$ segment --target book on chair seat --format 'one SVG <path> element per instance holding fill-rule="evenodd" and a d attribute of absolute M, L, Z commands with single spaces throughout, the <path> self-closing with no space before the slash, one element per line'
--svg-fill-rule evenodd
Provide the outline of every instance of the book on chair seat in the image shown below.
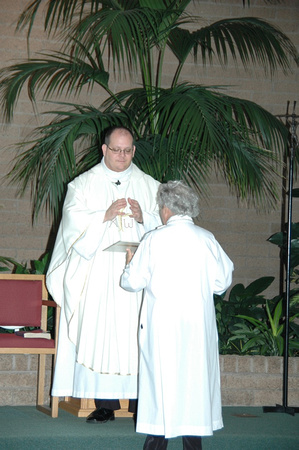
<path fill-rule="evenodd" d="M 26 338 L 36 338 L 51 339 L 51 335 L 50 332 L 41 330 L 42 329 L 36 329 L 38 330 L 24 331 L 21 330 L 15 331 L 15 333 L 18 337 L 19 336 Z"/>

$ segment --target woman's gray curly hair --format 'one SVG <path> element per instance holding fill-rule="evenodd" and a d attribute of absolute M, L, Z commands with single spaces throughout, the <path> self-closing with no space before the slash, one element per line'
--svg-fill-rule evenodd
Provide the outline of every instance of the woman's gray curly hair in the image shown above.
<path fill-rule="evenodd" d="M 175 181 L 169 181 L 164 184 L 160 184 L 157 194 L 157 202 L 160 209 L 164 206 L 168 207 L 175 215 L 186 215 L 192 217 L 197 217 L 200 211 L 199 206 L 199 199 L 197 195 L 194 190 L 181 181 L 177 180 Z"/>

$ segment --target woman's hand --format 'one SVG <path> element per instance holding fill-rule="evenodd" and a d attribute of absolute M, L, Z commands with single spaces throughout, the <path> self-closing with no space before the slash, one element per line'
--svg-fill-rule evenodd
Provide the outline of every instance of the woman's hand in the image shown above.
<path fill-rule="evenodd" d="M 129 264 L 132 259 L 134 255 L 134 253 L 130 250 L 132 249 L 127 248 L 126 251 L 126 264 Z"/>

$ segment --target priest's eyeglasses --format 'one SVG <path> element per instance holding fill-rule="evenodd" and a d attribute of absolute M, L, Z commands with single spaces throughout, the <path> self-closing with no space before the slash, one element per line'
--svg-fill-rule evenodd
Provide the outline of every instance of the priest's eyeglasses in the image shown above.
<path fill-rule="evenodd" d="M 114 149 L 109 147 L 109 145 L 107 145 L 108 149 L 114 153 L 115 154 L 121 154 L 123 151 L 123 153 L 128 155 L 132 153 L 133 149 L 129 148 L 130 149 Z"/>

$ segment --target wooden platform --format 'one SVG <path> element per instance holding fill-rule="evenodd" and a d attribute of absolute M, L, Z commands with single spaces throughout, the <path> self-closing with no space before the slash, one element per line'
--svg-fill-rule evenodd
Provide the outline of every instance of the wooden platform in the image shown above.
<path fill-rule="evenodd" d="M 65 397 L 65 400 L 59 402 L 59 408 L 60 408 L 78 417 L 86 417 L 96 408 L 95 403 L 93 399 L 84 399 L 69 397 Z M 128 408 L 129 400 L 120 400 L 121 409 L 115 411 L 115 417 L 132 417 L 133 415 L 132 413 L 128 412 Z"/>

